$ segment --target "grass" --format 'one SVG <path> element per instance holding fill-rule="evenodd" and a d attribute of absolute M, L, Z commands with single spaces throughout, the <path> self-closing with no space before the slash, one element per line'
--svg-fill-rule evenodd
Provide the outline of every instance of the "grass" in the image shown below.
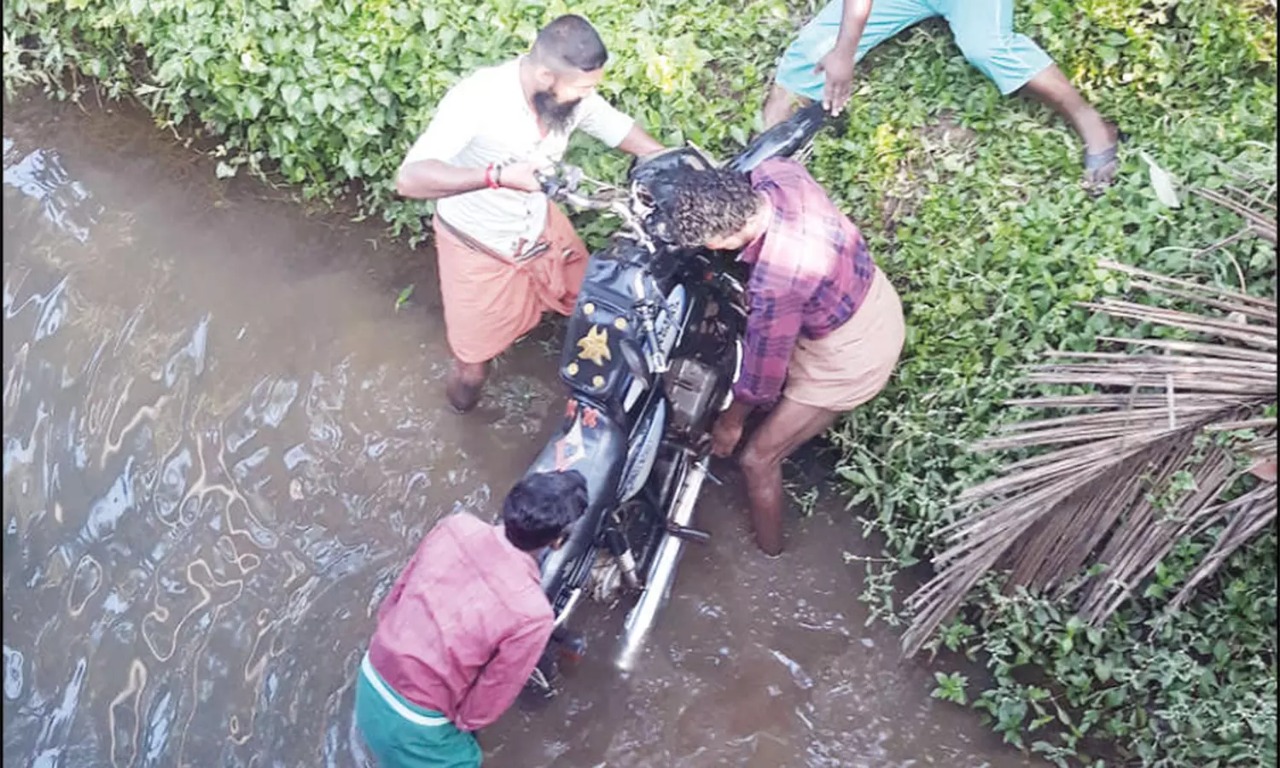
<path fill-rule="evenodd" d="M 896 573 L 943 549 L 936 533 L 957 518 L 952 500 L 996 471 L 997 460 L 968 449 L 1018 413 L 1000 404 L 1019 389 L 1020 368 L 1049 350 L 1091 351 L 1098 335 L 1129 332 L 1078 304 L 1125 293 L 1124 279 L 1098 265 L 1103 259 L 1268 296 L 1276 293 L 1275 247 L 1252 238 L 1205 251 L 1241 229 L 1241 218 L 1186 188 L 1224 189 L 1231 169 L 1274 162 L 1276 131 L 1275 5 L 1261 0 L 1026 0 L 1015 5 L 1015 27 L 1041 44 L 1092 103 L 1130 135 L 1115 187 L 1095 201 L 1080 188 L 1081 143 L 1043 106 L 1001 94 L 961 56 L 944 24 L 929 21 L 878 48 L 861 65 L 846 128 L 819 141 L 808 166 L 867 235 L 872 253 L 902 296 L 909 329 L 904 357 L 887 391 L 831 431 L 838 473 L 864 528 L 885 536 L 884 558 L 868 561 L 865 600 L 880 620 L 902 624 L 892 587 Z M 401 235 L 420 236 L 425 207 L 393 199 L 390 175 L 444 90 L 462 73 L 521 51 L 543 20 L 570 8 L 561 2 L 435 0 L 428 7 L 395 0 L 343 5 L 330 1 L 281 7 L 267 0 L 50 3 L 18 0 L 4 5 L 5 93 L 38 84 L 71 99 L 91 92 L 138 97 L 166 127 L 219 136 L 226 173 L 257 169 L 289 182 L 308 201 L 349 193 Z M 986 691 L 966 693 L 959 677 L 947 677 L 941 695 L 980 708 L 1008 741 L 1062 764 L 1092 764 L 1094 742 L 1110 745 L 1109 765 L 1275 764 L 1275 530 L 1253 546 L 1236 554 L 1173 621 L 1154 627 L 1162 602 L 1195 571 L 1196 542 L 1170 552 L 1151 579 L 1151 597 L 1138 597 L 1099 629 L 1084 632 L 1072 623 L 1070 605 L 1033 594 L 1005 594 L 994 579 L 941 634 L 944 644 L 985 659 L 996 680 Z M 628 4 L 583 0 L 573 7 L 597 24 L 614 54 L 603 92 L 670 145 L 689 140 L 726 157 L 752 132 L 776 55 L 816 4 L 720 0 L 699 8 L 669 0 Z M 583 143 L 570 156 L 596 178 L 619 178 L 626 160 Z M 1167 171 L 1183 193 L 1178 209 L 1161 202 L 1142 152 Z M 580 220 L 587 241 L 598 243 L 608 223 Z"/>

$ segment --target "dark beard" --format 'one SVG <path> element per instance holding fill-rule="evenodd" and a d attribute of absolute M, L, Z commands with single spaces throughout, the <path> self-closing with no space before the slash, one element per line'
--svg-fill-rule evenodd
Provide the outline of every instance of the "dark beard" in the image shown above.
<path fill-rule="evenodd" d="M 560 133 L 566 132 L 570 125 L 573 114 L 581 100 L 577 99 L 566 103 L 557 102 L 551 92 L 539 92 L 534 94 L 533 103 L 536 112 L 550 131 Z"/>

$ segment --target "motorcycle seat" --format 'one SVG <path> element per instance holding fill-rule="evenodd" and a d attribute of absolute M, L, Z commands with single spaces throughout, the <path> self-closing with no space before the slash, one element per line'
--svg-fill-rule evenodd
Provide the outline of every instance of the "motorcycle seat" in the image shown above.
<path fill-rule="evenodd" d="M 593 405 L 570 399 L 562 425 L 548 441 L 529 469 L 527 473 L 579 471 L 587 482 L 588 502 L 587 509 L 571 530 L 568 541 L 553 555 L 568 558 L 589 544 L 599 527 L 600 518 L 616 499 L 617 487 L 627 453 L 627 436 L 622 427 Z"/>

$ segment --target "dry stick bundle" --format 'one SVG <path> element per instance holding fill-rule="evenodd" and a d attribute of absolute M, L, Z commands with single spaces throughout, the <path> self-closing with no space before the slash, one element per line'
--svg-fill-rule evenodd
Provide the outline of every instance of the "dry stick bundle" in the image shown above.
<path fill-rule="evenodd" d="M 1276 220 L 1275 222 L 1276 209 L 1274 204 L 1261 200 L 1245 192 L 1229 187 L 1227 194 L 1211 190 L 1195 189 L 1194 193 L 1241 215 L 1247 222 L 1246 231 L 1254 233 L 1273 244 L 1277 243 Z"/>
<path fill-rule="evenodd" d="M 1052 353 L 1049 362 L 1029 368 L 1031 383 L 1106 388 L 1089 394 L 1054 395 L 1013 401 L 1009 404 L 1032 409 L 1066 409 L 1070 415 L 1030 420 L 1008 426 L 976 447 L 982 451 L 1052 447 L 1053 450 L 1008 465 L 1001 476 L 965 491 L 956 505 L 976 509 L 940 532 L 950 546 L 933 560 L 938 574 L 907 599 L 915 618 L 902 639 L 906 656 L 917 652 L 987 573 L 996 568 L 1007 569 L 1006 590 L 1022 586 L 1054 591 L 1061 597 L 1077 590 L 1080 616 L 1096 626 L 1113 613 L 1181 538 L 1198 534 L 1226 522 L 1213 550 L 1168 606 L 1173 611 L 1237 549 L 1276 520 L 1276 485 L 1267 483 L 1226 505 L 1217 501 L 1247 471 L 1226 448 L 1204 437 L 1227 430 L 1252 429 L 1256 439 L 1236 449 L 1264 459 L 1275 457 L 1276 419 L 1261 417 L 1267 406 L 1276 403 L 1276 302 L 1263 298 L 1162 276 L 1112 262 L 1101 265 L 1131 275 L 1133 287 L 1205 307 L 1205 315 L 1114 300 L 1086 305 L 1113 316 L 1198 333 L 1203 342 L 1108 338 L 1109 344 L 1147 347 L 1141 353 Z M 1075 580 L 1091 560 L 1106 565 L 1101 576 Z"/>

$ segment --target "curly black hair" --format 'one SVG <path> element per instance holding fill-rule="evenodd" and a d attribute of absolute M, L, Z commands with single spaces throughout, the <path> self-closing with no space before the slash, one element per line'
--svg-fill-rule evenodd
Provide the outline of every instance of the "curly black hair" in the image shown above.
<path fill-rule="evenodd" d="M 704 247 L 710 239 L 739 231 L 757 210 L 760 203 L 748 178 L 745 174 L 726 169 L 691 170 L 675 181 L 672 188 L 672 206 L 670 213 L 674 237 L 680 246 L 690 248 Z"/>
<path fill-rule="evenodd" d="M 535 473 L 524 478 L 514 486 L 504 501 L 502 517 L 506 536 L 511 543 L 523 551 L 533 551 L 554 543 L 567 528 L 583 514 L 588 503 L 586 479 L 574 469 L 566 472 L 551 472 Z"/>

